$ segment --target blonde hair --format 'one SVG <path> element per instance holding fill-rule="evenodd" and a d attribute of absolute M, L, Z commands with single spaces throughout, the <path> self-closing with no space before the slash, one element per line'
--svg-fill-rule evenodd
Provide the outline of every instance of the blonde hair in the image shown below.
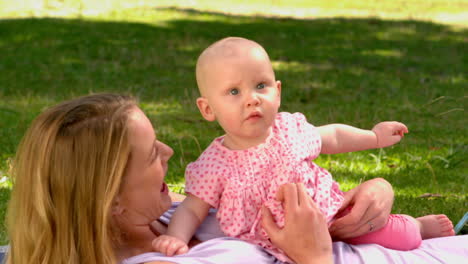
<path fill-rule="evenodd" d="M 20 143 L 11 173 L 13 184 L 12 196 L 8 207 L 7 222 L 10 241 L 10 250 L 7 260 L 9 264 L 38 263 L 42 264 L 59 263 L 75 263 L 100 264 L 116 262 L 115 241 L 117 235 L 110 214 L 113 201 L 118 193 L 130 152 L 130 148 L 128 140 L 127 117 L 130 109 L 136 105 L 135 100 L 130 97 L 112 94 L 95 94 L 64 102 L 45 111 L 36 118 Z"/>

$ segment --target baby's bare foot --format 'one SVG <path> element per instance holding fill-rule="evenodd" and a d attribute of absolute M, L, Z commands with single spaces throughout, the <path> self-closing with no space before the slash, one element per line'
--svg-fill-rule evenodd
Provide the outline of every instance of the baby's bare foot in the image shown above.
<path fill-rule="evenodd" d="M 426 239 L 438 237 L 452 236 L 456 233 L 454 233 L 453 225 L 449 218 L 445 215 L 441 214 L 442 215 L 428 215 L 421 217 L 416 218 L 420 225 L 422 239 Z"/>

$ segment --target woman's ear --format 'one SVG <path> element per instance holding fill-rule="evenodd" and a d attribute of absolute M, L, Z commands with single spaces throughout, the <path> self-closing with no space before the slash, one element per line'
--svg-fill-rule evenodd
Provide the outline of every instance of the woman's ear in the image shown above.
<path fill-rule="evenodd" d="M 112 215 L 121 215 L 124 211 L 124 207 L 121 205 L 120 198 L 118 195 L 113 202 L 112 205 L 112 210 L 111 208 Z"/>
<path fill-rule="evenodd" d="M 215 116 L 206 98 L 204 97 L 200 97 L 196 99 L 197 106 L 198 108 L 203 117 L 208 121 L 215 121 Z"/>

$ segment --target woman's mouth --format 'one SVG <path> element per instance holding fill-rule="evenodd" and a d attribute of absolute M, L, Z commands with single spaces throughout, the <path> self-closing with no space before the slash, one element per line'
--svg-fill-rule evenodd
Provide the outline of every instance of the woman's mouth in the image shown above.
<path fill-rule="evenodd" d="M 165 194 L 168 194 L 169 190 L 167 185 L 164 181 L 161 188 L 161 192 Z"/>

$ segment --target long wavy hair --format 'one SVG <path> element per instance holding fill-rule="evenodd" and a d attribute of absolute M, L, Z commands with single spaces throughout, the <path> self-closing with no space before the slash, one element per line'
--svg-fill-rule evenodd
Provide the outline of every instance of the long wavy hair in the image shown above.
<path fill-rule="evenodd" d="M 114 94 L 95 94 L 64 102 L 45 111 L 35 119 L 19 145 L 11 172 L 13 188 L 8 208 L 7 219 L 8 232 L 11 246 L 6 263 L 14 264 L 34 263 L 38 264 L 63 263 L 73 264 L 78 263 L 97 264 L 116 263 L 115 240 L 117 235 L 112 223 L 111 214 L 112 202 L 118 193 L 130 152 L 128 137 L 127 121 L 130 109 L 136 105 L 134 98 Z"/>

